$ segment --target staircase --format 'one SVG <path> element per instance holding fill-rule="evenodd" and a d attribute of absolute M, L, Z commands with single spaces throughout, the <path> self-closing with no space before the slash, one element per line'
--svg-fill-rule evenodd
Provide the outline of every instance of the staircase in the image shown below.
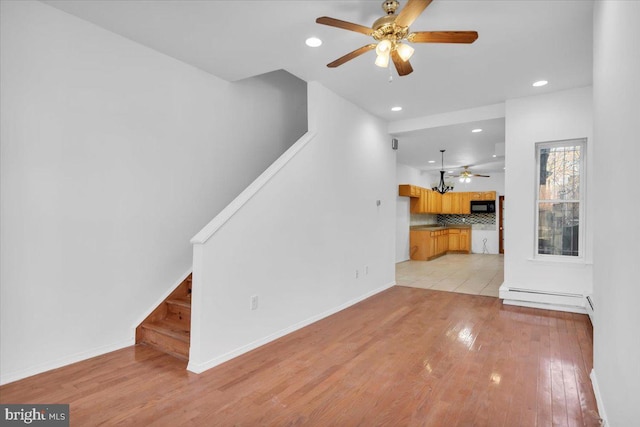
<path fill-rule="evenodd" d="M 191 311 L 191 297 L 192 275 L 190 274 L 136 329 L 136 344 L 145 344 L 178 358 L 185 360 L 189 359 Z"/>

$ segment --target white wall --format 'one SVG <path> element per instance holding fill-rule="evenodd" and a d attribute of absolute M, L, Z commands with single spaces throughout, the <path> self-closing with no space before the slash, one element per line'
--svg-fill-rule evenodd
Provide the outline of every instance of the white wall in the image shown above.
<path fill-rule="evenodd" d="M 637 425 L 640 418 L 640 334 L 637 329 L 640 324 L 640 288 L 637 265 L 640 258 L 640 223 L 637 219 L 639 193 L 636 186 L 612 185 L 628 182 L 630 171 L 637 171 L 640 152 L 638 141 L 638 120 L 640 116 L 640 51 L 637 43 L 640 38 L 640 2 L 618 1 L 597 2 L 594 13 L 594 130 L 597 143 L 594 149 L 594 185 L 591 193 L 596 201 L 595 217 L 594 294 L 595 309 L 594 334 L 594 375 L 600 413 L 608 418 L 607 426 L 620 427 Z"/>
<path fill-rule="evenodd" d="M 410 204 L 410 197 L 398 196 L 398 185 L 405 184 L 415 185 L 426 188 L 430 188 L 433 183 L 434 176 L 407 165 L 397 163 L 396 176 L 396 262 L 402 262 L 410 259 L 409 250 L 409 231 L 411 223 Z M 434 223 L 436 222 L 436 215 L 429 215 Z"/>
<path fill-rule="evenodd" d="M 501 298 L 559 304 L 580 307 L 584 307 L 584 299 L 579 296 L 592 292 L 593 222 L 590 200 L 587 196 L 586 217 L 586 237 L 585 241 L 586 261 L 582 263 L 565 263 L 534 261 L 535 246 L 535 146 L 536 142 L 583 138 L 587 138 L 587 193 L 591 194 L 593 146 L 598 143 L 592 139 L 592 89 L 588 87 L 537 96 L 510 100 L 506 101 L 506 168 L 505 191 L 508 195 L 507 213 L 505 217 L 505 282 L 501 289 Z M 536 292 L 571 294 L 575 296 L 566 298 L 547 297 Z M 533 290 L 536 294 L 516 293 L 508 294 L 508 288 L 519 288 Z"/>
<path fill-rule="evenodd" d="M 306 84 L 286 73 L 274 73 L 234 85 L 41 3 L 1 1 L 1 216 L 0 381 L 6 382 L 133 343 L 133 328 L 156 301 L 191 269 L 192 251 L 189 239 L 306 130 Z"/>
<path fill-rule="evenodd" d="M 454 187 L 454 191 L 457 192 L 490 191 L 496 191 L 498 195 L 505 195 L 505 173 L 497 173 L 491 172 L 489 178 L 476 177 L 472 179 L 470 183 L 461 183 L 455 180 Z"/>
<path fill-rule="evenodd" d="M 396 188 L 395 183 L 395 152 L 391 149 L 385 123 L 358 108 L 316 83 L 309 83 L 309 129 L 316 136 L 305 146 L 205 243 L 194 245 L 193 315 L 189 369 L 200 372 L 395 284 L 394 241 Z M 258 295 L 259 309 L 250 311 L 250 301 L 252 295 Z"/>

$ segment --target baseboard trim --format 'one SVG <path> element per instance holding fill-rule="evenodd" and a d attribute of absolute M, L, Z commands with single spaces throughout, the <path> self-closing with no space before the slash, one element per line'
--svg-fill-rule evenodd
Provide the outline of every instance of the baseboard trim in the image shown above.
<path fill-rule="evenodd" d="M 544 309 L 587 314 L 587 310 L 585 306 L 586 302 L 584 295 L 571 293 L 538 290 L 513 287 L 503 284 L 499 289 L 499 298 L 503 299 L 503 304 Z"/>
<path fill-rule="evenodd" d="M 290 326 L 267 336 L 257 340 L 202 363 L 194 363 L 191 359 L 188 364 L 187 370 L 194 373 L 199 374 L 205 371 L 275 340 L 343 310 L 364 300 L 396 285 L 395 281 L 360 296 L 343 304 Z"/>
<path fill-rule="evenodd" d="M 127 340 L 96 348 L 60 358 L 52 361 L 36 365 L 25 369 L 7 373 L 0 374 L 0 385 L 3 385 L 20 380 L 55 369 L 85 360 L 124 348 L 135 345 L 135 339 L 132 337 Z"/>
<path fill-rule="evenodd" d="M 515 300 L 504 299 L 502 304 L 517 306 L 548 310 L 568 312 L 576 313 L 581 314 L 587 314 L 586 310 L 583 308 L 573 306 L 532 302 Z"/>
<path fill-rule="evenodd" d="M 593 326 L 595 326 L 595 304 L 593 300 L 593 296 L 591 295 L 586 295 L 585 298 L 585 307 L 588 315 Z"/>
<path fill-rule="evenodd" d="M 609 425 L 604 404 L 597 379 L 597 377 L 594 369 L 591 370 L 590 377 L 597 405 L 599 415 L 602 420 L 601 427 L 605 427 Z"/>

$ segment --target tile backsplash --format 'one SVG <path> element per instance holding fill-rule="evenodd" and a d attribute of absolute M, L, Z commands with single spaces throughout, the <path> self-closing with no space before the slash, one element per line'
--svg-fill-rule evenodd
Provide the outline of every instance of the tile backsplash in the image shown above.
<path fill-rule="evenodd" d="M 442 214 L 436 215 L 437 219 L 437 223 L 446 224 L 468 224 L 475 225 L 473 224 L 496 225 L 496 213 L 475 213 L 473 214 Z"/>
<path fill-rule="evenodd" d="M 423 225 L 429 225 L 438 223 L 438 215 L 432 214 L 410 214 L 410 226 Z"/>

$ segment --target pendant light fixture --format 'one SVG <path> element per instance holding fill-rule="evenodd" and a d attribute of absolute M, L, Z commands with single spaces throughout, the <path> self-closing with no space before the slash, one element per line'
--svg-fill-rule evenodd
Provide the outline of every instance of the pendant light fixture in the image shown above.
<path fill-rule="evenodd" d="M 443 161 L 445 149 L 440 149 L 442 160 L 440 174 L 440 180 L 437 186 L 432 187 L 432 190 L 435 191 L 440 192 L 438 193 L 443 194 L 454 189 L 453 185 L 449 185 L 445 183 L 444 178 L 445 171 L 444 168 L 444 159 Z"/>

